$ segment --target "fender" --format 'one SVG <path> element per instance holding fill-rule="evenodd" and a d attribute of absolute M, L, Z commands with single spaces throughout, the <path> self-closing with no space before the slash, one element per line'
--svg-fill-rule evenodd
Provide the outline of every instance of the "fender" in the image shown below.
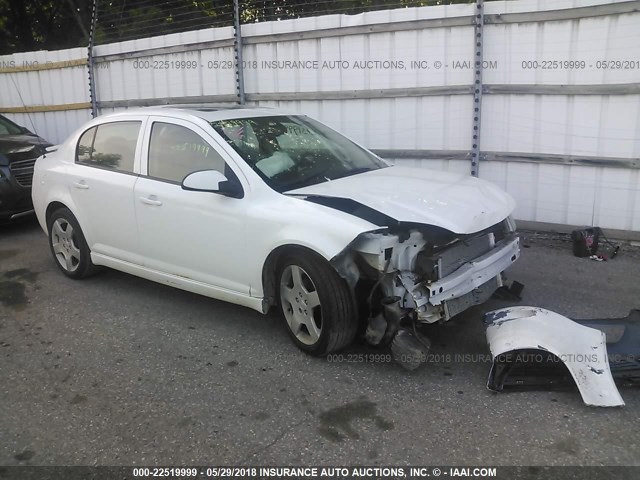
<path fill-rule="evenodd" d="M 247 253 L 250 257 L 247 262 L 248 266 L 260 265 L 260 269 L 249 268 L 248 273 L 250 277 L 251 296 L 260 297 L 264 296 L 264 288 L 262 274 L 265 263 L 273 252 L 283 246 L 298 246 L 307 248 L 329 261 L 349 246 L 357 236 L 364 232 L 379 230 L 379 226 L 355 216 L 303 200 L 282 195 L 265 205 L 255 201 L 247 211 L 247 238 L 261 238 L 261 242 L 257 244 Z"/>
<path fill-rule="evenodd" d="M 37 219 L 44 232 L 48 237 L 48 232 L 45 215 L 48 208 L 51 204 L 56 202 L 62 204 L 72 212 L 83 229 L 83 233 L 88 243 L 91 233 L 85 227 L 86 223 L 76 207 L 68 188 L 62 182 L 52 182 L 50 177 L 56 175 L 66 173 L 66 164 L 60 163 L 55 170 L 48 171 L 44 169 L 40 168 L 42 161 L 47 161 L 45 157 L 39 157 L 34 170 L 33 185 L 37 183 L 41 185 L 49 184 L 52 185 L 45 189 L 41 188 L 37 189 L 32 188 L 32 200 Z"/>
<path fill-rule="evenodd" d="M 590 406 L 623 406 L 624 402 L 616 386 L 609 365 L 606 343 L 606 334 L 599 330 L 581 325 L 557 313 L 537 307 L 520 306 L 496 310 L 485 315 L 486 335 L 493 361 L 487 387 L 491 390 L 498 391 L 502 390 L 504 378 L 497 374 L 500 356 L 523 350 L 551 353 L 564 363 L 576 384 L 585 403 Z"/>

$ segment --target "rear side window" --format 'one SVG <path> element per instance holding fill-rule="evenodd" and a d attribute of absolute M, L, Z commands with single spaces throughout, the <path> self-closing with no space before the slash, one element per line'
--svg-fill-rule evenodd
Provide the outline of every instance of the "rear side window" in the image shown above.
<path fill-rule="evenodd" d="M 81 163 L 87 163 L 90 161 L 95 134 L 97 127 L 93 127 L 85 132 L 80 138 L 77 148 L 76 153 L 76 162 Z"/>
<path fill-rule="evenodd" d="M 226 175 L 224 160 L 216 150 L 198 134 L 188 128 L 178 125 L 160 122 L 155 122 L 152 127 L 149 149 L 148 174 L 151 177 L 172 182 L 181 183 L 186 176 L 196 171 L 207 170 L 216 170 Z"/>
<path fill-rule="evenodd" d="M 136 145 L 141 124 L 138 120 L 128 122 L 116 122 L 103 124 L 88 130 L 80 137 L 76 152 L 76 162 L 92 166 L 129 173 L 133 173 Z"/>

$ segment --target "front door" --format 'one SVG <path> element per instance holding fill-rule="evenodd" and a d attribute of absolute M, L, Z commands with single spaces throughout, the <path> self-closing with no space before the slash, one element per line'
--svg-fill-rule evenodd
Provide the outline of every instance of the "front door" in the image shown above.
<path fill-rule="evenodd" d="M 249 294 L 249 279 L 247 275 L 245 221 L 246 199 L 231 198 L 215 193 L 183 190 L 180 183 L 190 173 L 202 170 L 218 170 L 228 178 L 238 179 L 229 164 L 225 159 L 226 153 L 216 148 L 217 142 L 202 129 L 191 122 L 161 117 L 152 117 L 148 124 L 144 142 L 143 171 L 135 186 L 135 206 L 144 265 L 149 268 L 239 293 Z"/>

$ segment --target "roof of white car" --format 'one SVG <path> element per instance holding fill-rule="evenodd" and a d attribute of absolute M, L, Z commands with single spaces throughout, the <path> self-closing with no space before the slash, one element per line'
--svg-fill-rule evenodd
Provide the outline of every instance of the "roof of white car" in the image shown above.
<path fill-rule="evenodd" d="M 147 115 L 170 116 L 176 118 L 180 118 L 187 119 L 192 116 L 200 117 L 208 122 L 230 119 L 282 115 L 291 115 L 296 113 L 273 108 L 235 105 L 220 105 L 210 104 L 194 105 L 190 104 L 188 105 L 174 105 L 134 108 L 101 117 L 101 118 L 133 115 Z"/>

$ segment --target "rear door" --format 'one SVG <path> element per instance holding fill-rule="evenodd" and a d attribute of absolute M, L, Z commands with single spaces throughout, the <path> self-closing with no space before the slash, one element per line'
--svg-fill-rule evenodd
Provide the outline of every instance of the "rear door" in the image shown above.
<path fill-rule="evenodd" d="M 133 198 L 134 188 L 140 169 L 140 152 L 142 144 L 141 135 L 145 121 L 145 117 L 133 117 L 129 119 L 103 123 L 89 129 L 81 135 L 76 150 L 75 165 L 69 169 L 70 179 L 69 189 L 77 209 L 78 220 L 84 232 L 92 252 L 137 264 L 141 264 L 140 250 Z"/>

